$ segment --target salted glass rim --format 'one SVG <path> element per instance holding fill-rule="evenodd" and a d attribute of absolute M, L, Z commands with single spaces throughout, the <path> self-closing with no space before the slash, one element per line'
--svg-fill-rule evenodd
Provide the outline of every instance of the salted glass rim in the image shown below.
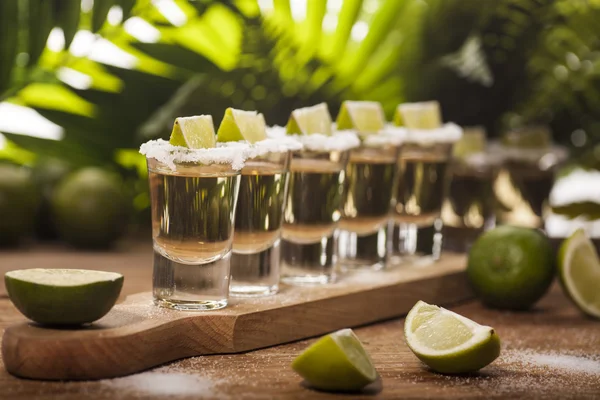
<path fill-rule="evenodd" d="M 231 166 L 232 170 L 238 171 L 243 168 L 248 157 L 248 150 L 249 146 L 247 143 L 235 142 L 217 143 L 217 147 L 202 149 L 191 149 L 180 146 L 176 146 L 163 139 L 159 139 L 149 141 L 141 145 L 139 152 L 148 159 L 153 159 L 165 165 L 174 172 L 179 164 L 189 163 L 202 165 L 227 164 Z"/>

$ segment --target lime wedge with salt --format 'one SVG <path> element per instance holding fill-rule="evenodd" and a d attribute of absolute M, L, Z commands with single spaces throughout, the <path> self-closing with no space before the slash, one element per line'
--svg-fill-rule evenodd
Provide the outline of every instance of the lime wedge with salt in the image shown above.
<path fill-rule="evenodd" d="M 292 368 L 315 388 L 330 391 L 357 391 L 377 379 L 377 373 L 369 356 L 362 344 L 351 329 L 344 329 L 323 337 L 308 348 L 293 361 Z"/>
<path fill-rule="evenodd" d="M 291 114 L 287 124 L 286 129 L 288 134 L 313 134 L 318 133 L 326 135 L 331 135 L 332 131 L 332 120 L 326 103 L 321 103 L 314 106 L 296 109 Z"/>
<path fill-rule="evenodd" d="M 199 115 L 201 116 L 182 117 L 176 118 L 169 142 L 173 145 L 185 147 L 192 149 L 211 148 L 215 147 L 215 135 L 213 121 L 211 115 Z"/>
<path fill-rule="evenodd" d="M 460 315 L 442 308 L 419 301 L 407 315 L 404 328 L 405 338 L 409 347 L 417 357 L 435 371 L 443 373 L 453 374 L 473 372 L 485 367 L 500 355 L 500 340 L 493 328 L 481 325 Z"/>
<path fill-rule="evenodd" d="M 382 107 L 379 102 L 369 101 L 343 101 L 340 112 L 337 118 L 337 128 L 342 130 L 345 129 L 354 129 L 363 134 L 376 133 L 385 127 L 385 115 Z"/>
<path fill-rule="evenodd" d="M 247 111 L 230 108 L 227 109 L 218 130 L 217 137 L 217 142 L 225 142 L 245 140 L 250 143 L 254 143 L 266 139 L 266 126 L 264 116 L 254 111 Z"/>
<path fill-rule="evenodd" d="M 114 305 L 119 296 L 124 280 L 123 276 L 119 273 L 90 270 L 68 269 L 25 269 L 6 272 L 5 277 L 5 285 L 10 298 L 13 303 L 20 312 L 30 319 L 41 324 L 56 325 L 78 325 L 95 321 L 104 316 Z"/>
<path fill-rule="evenodd" d="M 429 101 L 427 102 L 405 103 L 398 105 L 394 119 L 394 124 L 404 126 L 409 129 L 423 129 L 423 130 L 439 128 L 442 124 L 440 106 L 437 101 Z"/>
<path fill-rule="evenodd" d="M 600 263 L 597 252 L 593 244 L 583 230 L 577 230 L 567 239 L 563 243 L 560 248 L 558 257 L 559 275 L 561 283 L 567 294 L 580 309 L 585 313 L 596 318 L 600 318 L 600 279 Z"/>

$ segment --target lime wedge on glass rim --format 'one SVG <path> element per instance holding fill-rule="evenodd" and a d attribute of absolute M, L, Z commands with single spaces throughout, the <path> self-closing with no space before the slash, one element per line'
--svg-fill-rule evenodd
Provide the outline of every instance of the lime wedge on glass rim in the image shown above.
<path fill-rule="evenodd" d="M 247 111 L 230 108 L 227 108 L 224 116 L 217 133 L 217 142 L 225 142 L 245 140 L 250 143 L 254 143 L 266 139 L 266 126 L 264 116 L 254 111 Z"/>
<path fill-rule="evenodd" d="M 419 359 L 435 371 L 448 374 L 455 374 L 473 372 L 483 368 L 497 358 L 500 353 L 500 340 L 494 329 L 488 326 L 484 326 L 451 311 L 420 301 L 411 309 L 406 318 L 404 329 L 405 337 L 408 346 Z"/>
<path fill-rule="evenodd" d="M 596 249 L 583 230 L 579 229 L 572 234 L 569 238 L 564 241 L 559 250 L 558 257 L 559 277 L 561 283 L 567 294 L 580 309 L 585 313 L 596 318 L 600 318 L 600 263 Z"/>
<path fill-rule="evenodd" d="M 186 147 L 192 149 L 211 148 L 215 147 L 216 140 L 215 135 L 213 121 L 211 115 L 202 115 L 200 116 L 182 117 L 176 118 L 169 141 L 171 145 Z"/>
<path fill-rule="evenodd" d="M 56 325 L 78 325 L 95 321 L 101 318 L 113 307 L 119 296 L 124 280 L 123 276 L 117 273 L 91 270 L 69 269 L 26 269 L 12 271 L 5 273 L 5 285 L 10 298 L 18 310 L 28 318 L 41 324 Z"/>
<path fill-rule="evenodd" d="M 321 103 L 313 106 L 301 108 L 294 110 L 291 114 L 286 127 L 287 134 L 313 134 L 318 133 L 330 136 L 332 132 L 332 119 L 326 103 Z"/>
<path fill-rule="evenodd" d="M 430 101 L 426 102 L 404 103 L 397 106 L 394 118 L 394 124 L 404 126 L 409 129 L 421 129 L 426 130 L 439 128 L 442 124 L 441 112 L 439 103 L 436 101 Z"/>
<path fill-rule="evenodd" d="M 341 130 L 346 129 L 354 129 L 363 134 L 376 133 L 385 127 L 386 120 L 382 106 L 379 102 L 369 101 L 344 101 L 337 118 L 337 128 Z"/>
<path fill-rule="evenodd" d="M 356 391 L 375 381 L 377 377 L 377 373 L 369 356 L 358 338 L 351 329 L 344 329 L 323 337 L 308 348 L 293 361 L 292 368 L 315 388 L 330 391 Z"/>

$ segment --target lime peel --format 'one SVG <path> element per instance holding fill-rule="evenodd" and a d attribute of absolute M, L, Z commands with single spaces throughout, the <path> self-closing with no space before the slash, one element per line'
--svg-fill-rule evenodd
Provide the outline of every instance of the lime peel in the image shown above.
<path fill-rule="evenodd" d="M 385 128 L 386 121 L 384 112 L 381 103 L 372 101 L 344 101 L 342 105 L 336 121 L 338 130 L 354 129 L 362 134 L 369 134 L 376 133 Z"/>

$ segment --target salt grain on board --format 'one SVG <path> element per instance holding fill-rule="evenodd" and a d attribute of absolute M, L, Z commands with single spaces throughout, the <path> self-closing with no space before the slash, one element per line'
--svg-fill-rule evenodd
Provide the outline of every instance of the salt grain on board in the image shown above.
<path fill-rule="evenodd" d="M 219 392 L 215 389 L 218 382 L 206 377 L 178 372 L 172 372 L 157 370 L 155 371 L 142 373 L 125 377 L 107 380 L 101 382 L 111 388 L 130 394 L 145 395 L 150 396 L 154 395 L 175 396 L 193 396 L 197 398 L 210 398 L 219 397 Z"/>

